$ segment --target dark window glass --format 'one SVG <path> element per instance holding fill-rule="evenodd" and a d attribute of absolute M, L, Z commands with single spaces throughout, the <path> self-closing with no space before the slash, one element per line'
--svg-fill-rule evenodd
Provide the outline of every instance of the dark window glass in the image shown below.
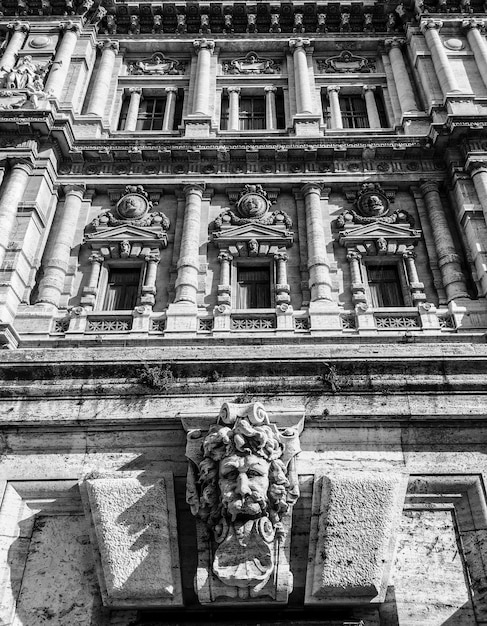
<path fill-rule="evenodd" d="M 240 130 L 265 130 L 265 97 L 241 97 L 239 107 L 239 126 Z"/>
<path fill-rule="evenodd" d="M 260 266 L 258 267 L 250 267 L 246 268 L 242 267 L 237 268 L 237 294 L 236 309 L 262 308 L 271 308 L 270 279 L 270 266 Z"/>
<path fill-rule="evenodd" d="M 228 96 L 223 96 L 221 102 L 221 111 L 220 126 L 221 130 L 228 130 L 229 112 L 229 100 Z"/>
<path fill-rule="evenodd" d="M 355 96 L 340 96 L 339 100 L 342 119 L 344 129 L 359 128 L 368 128 L 369 126 L 365 100 L 362 97 L 353 95 Z"/>
<path fill-rule="evenodd" d="M 162 130 L 165 106 L 165 98 L 144 98 L 140 104 L 137 121 L 136 130 L 147 131 Z"/>
<path fill-rule="evenodd" d="M 372 306 L 376 308 L 381 307 L 391 307 L 404 306 L 404 300 L 400 284 L 398 269 L 396 265 L 367 265 L 367 272 L 370 296 Z"/>
<path fill-rule="evenodd" d="M 103 310 L 131 310 L 136 306 L 138 294 L 140 278 L 140 268 L 110 268 Z"/>

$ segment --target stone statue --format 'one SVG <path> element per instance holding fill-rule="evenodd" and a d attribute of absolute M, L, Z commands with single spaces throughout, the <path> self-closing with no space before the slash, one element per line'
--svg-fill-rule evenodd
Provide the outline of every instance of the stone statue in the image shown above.
<path fill-rule="evenodd" d="M 197 591 L 202 602 L 211 602 L 220 596 L 244 599 L 268 596 L 282 602 L 292 588 L 292 580 L 284 548 L 290 524 L 292 507 L 299 495 L 293 458 L 299 451 L 298 431 L 290 428 L 281 433 L 269 420 L 263 406 L 259 402 L 245 405 L 224 404 L 216 424 L 210 428 L 199 448 L 200 453 L 195 455 L 195 442 L 202 433 L 188 433 L 187 456 L 193 461 L 188 476 L 187 498 L 193 513 L 211 530 L 196 580 Z"/>
<path fill-rule="evenodd" d="M 8 89 L 25 89 L 35 91 L 42 91 L 44 84 L 44 79 L 51 64 L 51 62 L 44 65 L 34 63 L 31 55 L 27 55 L 18 59 L 16 64 L 6 75 L 4 79 L 4 87 Z"/>

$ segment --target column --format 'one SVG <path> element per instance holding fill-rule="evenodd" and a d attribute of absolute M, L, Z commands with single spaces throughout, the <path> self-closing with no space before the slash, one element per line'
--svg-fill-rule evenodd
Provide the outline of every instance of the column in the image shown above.
<path fill-rule="evenodd" d="M 58 307 L 63 290 L 65 279 L 68 268 L 74 236 L 79 217 L 85 190 L 84 185 L 68 185 L 64 187 L 65 198 L 63 206 L 58 204 L 55 219 L 51 228 L 45 255 L 44 274 L 39 286 L 39 292 L 36 303 L 47 303 Z"/>
<path fill-rule="evenodd" d="M 279 252 L 273 256 L 276 263 L 276 283 L 275 287 L 276 301 L 276 305 L 290 302 L 290 287 L 287 278 L 287 267 L 288 255 L 284 252 Z"/>
<path fill-rule="evenodd" d="M 100 63 L 96 72 L 95 81 L 87 109 L 87 114 L 96 115 L 101 117 L 103 116 L 113 74 L 115 59 L 117 53 L 119 49 L 119 44 L 115 41 L 107 40 L 101 44 L 102 52 Z"/>
<path fill-rule="evenodd" d="M 328 86 L 327 91 L 330 109 L 330 127 L 332 130 L 339 129 L 343 129 L 343 124 L 340 107 L 339 97 L 339 93 L 340 87 L 335 85 L 333 86 Z"/>
<path fill-rule="evenodd" d="M 381 125 L 377 105 L 375 98 L 375 87 L 371 86 L 363 86 L 363 92 L 365 100 L 368 119 L 370 128 L 373 129 L 381 128 Z"/>
<path fill-rule="evenodd" d="M 139 110 L 141 99 L 142 93 L 142 89 L 138 87 L 133 87 L 129 89 L 130 98 L 124 130 L 127 131 L 136 131 Z"/>
<path fill-rule="evenodd" d="M 484 83 L 487 87 L 487 44 L 484 37 L 485 31 L 485 21 L 474 18 L 462 21 L 462 26 L 467 32 L 467 39 L 473 51 L 478 68 Z"/>
<path fill-rule="evenodd" d="M 401 49 L 405 40 L 395 37 L 385 41 L 386 48 L 388 52 L 397 93 L 402 113 L 404 113 L 418 110 L 415 100 L 413 86 L 410 79 Z"/>
<path fill-rule="evenodd" d="M 83 289 L 83 295 L 80 304 L 84 307 L 94 308 L 96 297 L 98 290 L 98 284 L 102 265 L 105 259 L 105 258 L 99 251 L 93 251 L 88 260 L 91 262 L 91 271 L 89 276 L 88 283 Z"/>
<path fill-rule="evenodd" d="M 166 101 L 164 113 L 163 124 L 163 131 L 174 131 L 174 126 L 176 105 L 177 93 L 177 87 L 165 87 L 166 97 Z"/>
<path fill-rule="evenodd" d="M 468 297 L 464 276 L 461 267 L 460 258 L 458 256 L 442 204 L 438 189 L 438 183 L 433 181 L 429 181 L 423 183 L 420 187 L 426 206 L 432 230 L 435 245 L 438 257 L 438 263 L 446 293 L 448 302 L 456 298 Z"/>
<path fill-rule="evenodd" d="M 22 200 L 29 178 L 33 170 L 32 164 L 26 161 L 19 161 L 13 163 L 2 193 L 0 200 L 0 265 L 3 264 L 8 247 L 15 224 L 17 214 L 18 204 Z"/>
<path fill-rule="evenodd" d="M 72 55 L 75 49 L 80 31 L 79 25 L 71 21 L 60 24 L 60 30 L 64 33 L 56 51 L 54 61 L 45 85 L 45 92 L 51 92 L 52 97 L 59 99 L 61 95 L 70 66 Z"/>
<path fill-rule="evenodd" d="M 306 48 L 310 46 L 310 39 L 297 38 L 289 41 L 290 48 L 293 53 L 295 77 L 296 98 L 297 110 L 297 114 L 313 114 L 313 103 L 309 78 L 308 62 L 307 61 Z"/>
<path fill-rule="evenodd" d="M 365 290 L 365 286 L 362 279 L 361 266 L 361 255 L 356 251 L 352 250 L 347 253 L 347 259 L 349 263 L 351 275 L 351 282 L 352 300 L 354 305 L 361 303 L 366 303 L 367 301 Z"/>
<path fill-rule="evenodd" d="M 469 169 L 482 209 L 485 221 L 487 226 L 487 163 L 473 163 Z"/>
<path fill-rule="evenodd" d="M 460 91 L 454 74 L 449 62 L 448 57 L 440 37 L 439 31 L 444 23 L 440 20 L 429 19 L 421 24 L 421 28 L 423 32 L 429 49 L 431 53 L 433 64 L 444 96 L 451 92 Z"/>
<path fill-rule="evenodd" d="M 228 251 L 223 251 L 219 254 L 218 259 L 220 262 L 220 283 L 218 286 L 218 304 L 231 306 L 231 292 L 230 269 L 230 265 L 233 259 L 232 255 Z"/>
<path fill-rule="evenodd" d="M 142 290 L 141 304 L 152 306 L 155 304 L 156 286 L 157 267 L 160 261 L 160 255 L 159 250 L 146 255 L 145 260 L 147 265 L 144 283 Z"/>
<path fill-rule="evenodd" d="M 426 297 L 424 293 L 424 284 L 420 282 L 415 261 L 416 254 L 411 250 L 408 250 L 402 254 L 403 258 L 412 299 L 415 306 L 425 301 Z"/>
<path fill-rule="evenodd" d="M 13 31 L 1 59 L 0 66 L 2 70 L 11 70 L 14 66 L 16 62 L 18 54 L 25 40 L 26 36 L 30 29 L 30 24 L 25 22 L 16 21 L 7 25 L 7 28 Z"/>
<path fill-rule="evenodd" d="M 180 257 L 177 265 L 178 273 L 176 283 L 176 292 L 175 303 L 179 302 L 196 304 L 197 284 L 199 265 L 199 244 L 202 196 L 204 191 L 204 185 L 194 183 L 184 187 L 186 199 L 183 228 L 180 250 Z"/>
<path fill-rule="evenodd" d="M 209 115 L 210 92 L 211 82 L 211 58 L 215 46 L 215 42 L 207 39 L 201 39 L 193 42 L 194 47 L 198 55 L 195 82 L 193 106 L 193 115 Z"/>
<path fill-rule="evenodd" d="M 264 89 L 265 93 L 266 115 L 266 130 L 277 130 L 277 124 L 276 101 L 275 96 L 277 88 L 273 86 L 265 86 Z"/>
<path fill-rule="evenodd" d="M 227 90 L 229 97 L 229 109 L 228 130 L 233 131 L 239 131 L 239 95 L 241 91 L 239 87 L 229 87 Z"/>
<path fill-rule="evenodd" d="M 323 227 L 321 200 L 321 185 L 318 183 L 306 183 L 302 189 L 305 203 L 306 223 L 307 240 L 308 248 L 308 266 L 310 277 L 311 302 L 322 300 L 332 302 L 331 289 L 331 282 L 329 268 L 329 264 L 326 253 L 326 244 Z"/>

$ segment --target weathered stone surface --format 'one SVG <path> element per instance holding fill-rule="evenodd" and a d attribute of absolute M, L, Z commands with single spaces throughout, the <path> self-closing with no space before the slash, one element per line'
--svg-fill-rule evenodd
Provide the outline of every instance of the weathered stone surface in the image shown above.
<path fill-rule="evenodd" d="M 94 478 L 86 480 L 85 485 L 87 496 L 87 513 L 91 515 L 94 528 L 94 545 L 102 594 L 105 605 L 122 607 L 133 606 L 172 606 L 182 604 L 173 492 L 170 474 L 161 479 L 147 482 L 132 477 L 120 478 Z"/>
<path fill-rule="evenodd" d="M 353 602 L 383 601 L 394 547 L 396 529 L 404 499 L 407 480 L 405 475 L 398 472 L 345 471 L 335 471 L 323 476 L 316 481 L 313 502 L 313 514 L 310 541 L 308 574 L 306 592 L 306 603 L 324 603 Z"/>

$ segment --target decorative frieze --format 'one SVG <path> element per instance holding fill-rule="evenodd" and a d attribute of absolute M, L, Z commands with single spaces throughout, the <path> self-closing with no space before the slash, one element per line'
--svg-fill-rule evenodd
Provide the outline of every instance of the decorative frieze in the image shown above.
<path fill-rule="evenodd" d="M 192 426 L 183 420 L 187 433 L 186 455 L 189 461 L 187 485 L 187 500 L 197 520 L 198 544 L 198 570 L 194 581 L 200 603 L 233 602 L 253 603 L 274 601 L 285 604 L 293 585 L 289 564 L 290 533 L 293 506 L 299 495 L 295 459 L 300 449 L 299 442 L 300 423 L 280 429 L 271 421 L 262 404 L 232 404 L 224 403 L 216 422 L 206 431 Z"/>

